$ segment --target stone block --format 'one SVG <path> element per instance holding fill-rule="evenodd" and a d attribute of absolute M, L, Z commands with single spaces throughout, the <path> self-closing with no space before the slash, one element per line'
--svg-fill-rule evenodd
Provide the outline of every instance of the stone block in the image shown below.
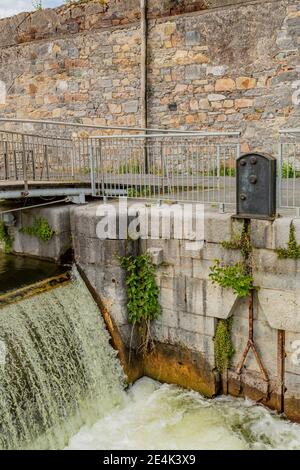
<path fill-rule="evenodd" d="M 161 314 L 161 322 L 163 326 L 177 328 L 179 325 L 178 317 L 178 313 L 177 311 L 173 309 L 163 308 Z"/>
<path fill-rule="evenodd" d="M 190 30 L 192 31 L 187 31 L 185 34 L 185 42 L 187 46 L 190 46 L 199 45 L 201 41 L 202 37 L 199 31 L 197 30 Z"/>
<path fill-rule="evenodd" d="M 188 80 L 198 80 L 203 79 L 206 75 L 206 66 L 204 65 L 193 64 L 191 65 L 187 65 L 185 68 L 185 79 Z"/>
<path fill-rule="evenodd" d="M 263 249 L 275 249 L 274 238 L 274 227 L 275 229 L 274 222 L 270 221 L 255 219 L 251 219 L 251 242 L 253 247 Z"/>
<path fill-rule="evenodd" d="M 254 271 L 253 269 L 254 282 L 256 286 L 272 289 L 297 289 L 299 285 L 300 260 L 294 259 L 279 259 L 277 254 L 275 251 L 260 249 L 253 249 L 253 261 Z"/>
<path fill-rule="evenodd" d="M 122 104 L 124 105 L 122 105 L 124 113 L 137 113 L 138 109 L 138 100 L 131 100 L 133 101 L 129 101 Z"/>
<path fill-rule="evenodd" d="M 154 322 L 151 326 L 151 333 L 154 340 L 164 343 L 169 341 L 169 328 L 166 326 L 157 322 Z"/>
<path fill-rule="evenodd" d="M 263 288 L 258 291 L 259 304 L 270 326 L 276 329 L 300 333 L 300 288 L 293 290 L 265 289 Z"/>
<path fill-rule="evenodd" d="M 157 266 L 158 266 L 162 264 L 164 259 L 163 255 L 163 251 L 161 248 L 157 248 L 153 247 L 151 249 L 150 247 L 147 251 L 150 257 L 151 263 Z"/>
<path fill-rule="evenodd" d="M 206 242 L 215 243 L 220 243 L 225 240 L 230 241 L 231 237 L 231 214 L 222 214 L 211 212 L 206 212 L 205 217 L 204 234 Z"/>
<path fill-rule="evenodd" d="M 295 227 L 295 234 L 297 242 L 300 244 L 300 219 L 294 219 L 287 217 L 283 217 L 275 220 L 274 223 L 274 248 L 286 248 L 289 240 L 290 225 L 292 221 Z"/>
<path fill-rule="evenodd" d="M 203 280 L 192 278 L 186 278 L 186 304 L 187 312 L 192 313 L 198 315 L 204 315 L 204 305 L 203 307 L 204 297 L 203 292 L 205 285 Z"/>
<path fill-rule="evenodd" d="M 210 269 L 213 263 L 209 260 L 203 260 L 193 259 L 193 277 L 199 279 L 207 280 L 209 279 L 209 275 L 211 271 Z"/>
<path fill-rule="evenodd" d="M 233 291 L 229 289 L 225 289 L 216 284 L 213 284 L 212 281 L 208 280 L 206 286 L 206 315 L 209 316 L 222 319 L 226 319 L 231 316 L 237 303 L 239 299 Z"/>
<path fill-rule="evenodd" d="M 216 320 L 211 317 L 206 317 L 202 315 L 196 315 L 185 312 L 178 312 L 179 323 L 179 327 L 187 331 L 198 333 L 210 336 L 214 336 L 215 332 L 215 328 Z"/>

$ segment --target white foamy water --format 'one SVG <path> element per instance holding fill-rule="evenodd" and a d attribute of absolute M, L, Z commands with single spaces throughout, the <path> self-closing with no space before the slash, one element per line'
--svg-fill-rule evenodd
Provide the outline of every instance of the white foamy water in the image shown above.
<path fill-rule="evenodd" d="M 74 280 L 66 285 L 0 309 L 0 340 L 5 350 L 5 356 L 0 367 L 0 449 L 60 449 L 67 445 L 71 436 L 87 423 L 93 423 L 123 400 L 123 372 L 115 352 L 109 343 L 109 336 L 98 308 L 81 279 L 77 276 Z"/>
<path fill-rule="evenodd" d="M 213 400 L 206 399 L 196 392 L 188 391 L 172 385 L 164 385 L 147 378 L 142 378 L 124 394 L 122 404 L 116 407 L 91 427 L 85 426 L 71 439 L 68 449 L 123 449 L 171 450 L 208 449 L 300 449 L 300 426 L 285 420 L 261 406 L 257 405 L 250 401 L 225 397 L 220 397 Z"/>

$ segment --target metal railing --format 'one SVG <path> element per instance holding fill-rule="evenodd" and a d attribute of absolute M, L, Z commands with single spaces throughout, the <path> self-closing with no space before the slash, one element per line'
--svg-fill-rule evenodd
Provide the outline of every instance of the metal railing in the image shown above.
<path fill-rule="evenodd" d="M 235 205 L 236 195 L 235 161 L 240 154 L 240 132 L 192 132 L 150 129 L 134 128 L 110 128 L 102 126 L 62 122 L 26 120 L 8 120 L 0 117 L 0 125 L 5 130 L 0 130 L 0 185 L 3 189 L 12 182 L 24 187 L 25 195 L 31 184 L 48 185 L 52 183 L 82 185 L 89 189 L 89 193 L 96 197 L 123 195 L 129 197 L 157 200 L 162 199 L 181 201 L 191 201 L 230 206 Z M 278 152 L 277 170 L 278 208 L 296 210 L 300 214 L 300 128 L 280 130 L 279 142 L 274 142 L 274 153 Z"/>
<path fill-rule="evenodd" d="M 71 139 L 47 137 L 42 137 L 38 135 L 18 133 L 14 132 L 0 131 L 0 181 L 9 181 L 22 182 L 27 185 L 29 181 L 56 181 L 73 180 L 81 169 L 82 162 L 74 157 L 74 147 Z"/>
<path fill-rule="evenodd" d="M 211 132 L 201 132 L 186 134 L 171 134 L 100 136 L 90 138 L 90 161 L 92 188 L 93 196 L 116 194 L 123 194 L 128 197 L 148 199 L 169 199 L 179 201 L 193 201 L 220 204 L 235 204 L 235 161 L 240 152 L 239 133 Z"/>
<path fill-rule="evenodd" d="M 278 193 L 278 207 L 283 208 L 300 210 L 300 128 L 294 129 L 286 129 L 280 130 L 280 136 L 278 156 L 278 169 L 277 173 Z"/>

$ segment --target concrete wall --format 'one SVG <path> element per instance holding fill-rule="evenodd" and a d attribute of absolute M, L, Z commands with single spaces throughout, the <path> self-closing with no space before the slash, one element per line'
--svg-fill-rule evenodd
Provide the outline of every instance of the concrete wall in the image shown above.
<path fill-rule="evenodd" d="M 297 0 L 232 1 L 211 0 L 207 1 L 149 0 L 148 103 L 149 125 L 198 129 L 241 129 L 243 133 L 243 149 L 256 148 L 272 151 L 279 128 L 297 126 L 299 119 L 299 107 L 292 99 L 299 76 L 299 54 L 300 8 Z M 125 125 L 140 125 L 140 37 L 138 0 L 125 1 L 111 0 L 102 5 L 98 2 L 21 15 L 0 21 L 0 80 L 5 82 L 8 92 L 6 104 L 0 104 L 0 115 L 8 117 L 47 119 L 81 119 L 86 123 Z"/>
<path fill-rule="evenodd" d="M 274 248 L 286 246 L 289 235 L 290 218 L 278 219 L 274 222 L 252 221 L 251 227 L 253 248 L 254 284 L 259 287 L 254 304 L 254 340 L 270 379 L 269 390 L 263 380 L 253 353 L 249 354 L 241 376 L 236 375 L 236 369 L 246 345 L 248 336 L 248 299 L 237 298 L 232 292 L 213 285 L 209 277 L 210 268 L 217 257 L 227 263 L 241 261 L 240 251 L 224 249 L 221 245 L 222 241 L 231 239 L 232 234 L 241 228 L 241 222 L 233 219 L 231 215 L 208 211 L 205 216 L 205 244 L 201 249 L 192 240 L 171 240 L 153 239 L 126 242 L 122 240 L 99 240 L 96 235 L 96 227 L 100 219 L 96 214 L 96 205 L 72 209 L 72 225 L 75 259 L 97 291 L 118 327 L 126 344 L 130 342 L 131 328 L 128 324 L 126 310 L 126 294 L 124 273 L 119 266 L 117 255 L 134 254 L 149 250 L 157 264 L 157 281 L 160 288 L 161 317 L 154 323 L 152 333 L 158 345 L 158 351 L 144 362 L 144 373 L 156 378 L 192 387 L 208 395 L 215 395 L 221 386 L 215 368 L 214 345 L 213 340 L 218 319 L 233 316 L 232 340 L 236 351 L 228 379 L 229 393 L 239 396 L 247 395 L 276 409 L 281 410 L 281 377 L 279 331 L 285 331 L 285 412 L 293 419 L 300 420 L 300 365 L 294 365 L 292 355 L 295 351 L 295 341 L 300 340 L 300 301 L 299 260 L 279 260 Z M 300 223 L 295 219 L 296 237 L 300 243 Z M 200 365 L 199 370 L 193 369 L 193 365 Z M 191 249 L 191 244 L 195 244 L 195 249 Z M 191 365 L 193 370 L 186 371 Z"/>
<path fill-rule="evenodd" d="M 70 206 L 66 205 L 57 205 L 54 207 L 44 207 L 39 209 L 17 212 L 14 213 L 14 221 L 9 228 L 14 239 L 13 250 L 16 254 L 23 254 L 51 260 L 58 262 L 67 257 L 72 249 L 72 239 L 70 221 Z M 21 228 L 32 226 L 37 218 L 44 218 L 48 221 L 49 225 L 54 232 L 52 239 L 48 242 L 44 242 L 38 238 L 20 232 Z"/>

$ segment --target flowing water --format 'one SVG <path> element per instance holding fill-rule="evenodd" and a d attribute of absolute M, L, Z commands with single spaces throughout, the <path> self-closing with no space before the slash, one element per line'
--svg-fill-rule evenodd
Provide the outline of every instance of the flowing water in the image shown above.
<path fill-rule="evenodd" d="M 234 449 L 300 449 L 300 426 L 284 420 L 262 407 L 251 402 L 223 397 L 212 400 L 206 399 L 196 392 L 188 391 L 172 385 L 163 385 L 145 377 L 127 390 L 124 389 L 123 374 L 115 353 L 109 343 L 109 337 L 98 309 L 83 282 L 77 275 L 70 283 L 47 292 L 0 309 L 0 449 Z"/>
<path fill-rule="evenodd" d="M 284 420 L 263 407 L 257 405 L 250 401 L 225 397 L 221 397 L 214 399 L 206 399 L 196 392 L 188 391 L 172 385 L 160 384 L 148 378 L 143 378 L 132 387 L 123 398 L 123 403 L 115 408 L 91 427 L 85 426 L 71 439 L 68 449 L 113 449 L 182 450 L 261 449 L 300 449 L 300 426 Z"/>
<path fill-rule="evenodd" d="M 93 422 L 121 401 L 123 386 L 123 374 L 115 353 L 109 343 L 109 337 L 98 309 L 82 281 L 74 279 L 72 283 L 0 309 L 0 449 L 53 449 L 66 447 L 70 437 L 84 424 Z"/>

